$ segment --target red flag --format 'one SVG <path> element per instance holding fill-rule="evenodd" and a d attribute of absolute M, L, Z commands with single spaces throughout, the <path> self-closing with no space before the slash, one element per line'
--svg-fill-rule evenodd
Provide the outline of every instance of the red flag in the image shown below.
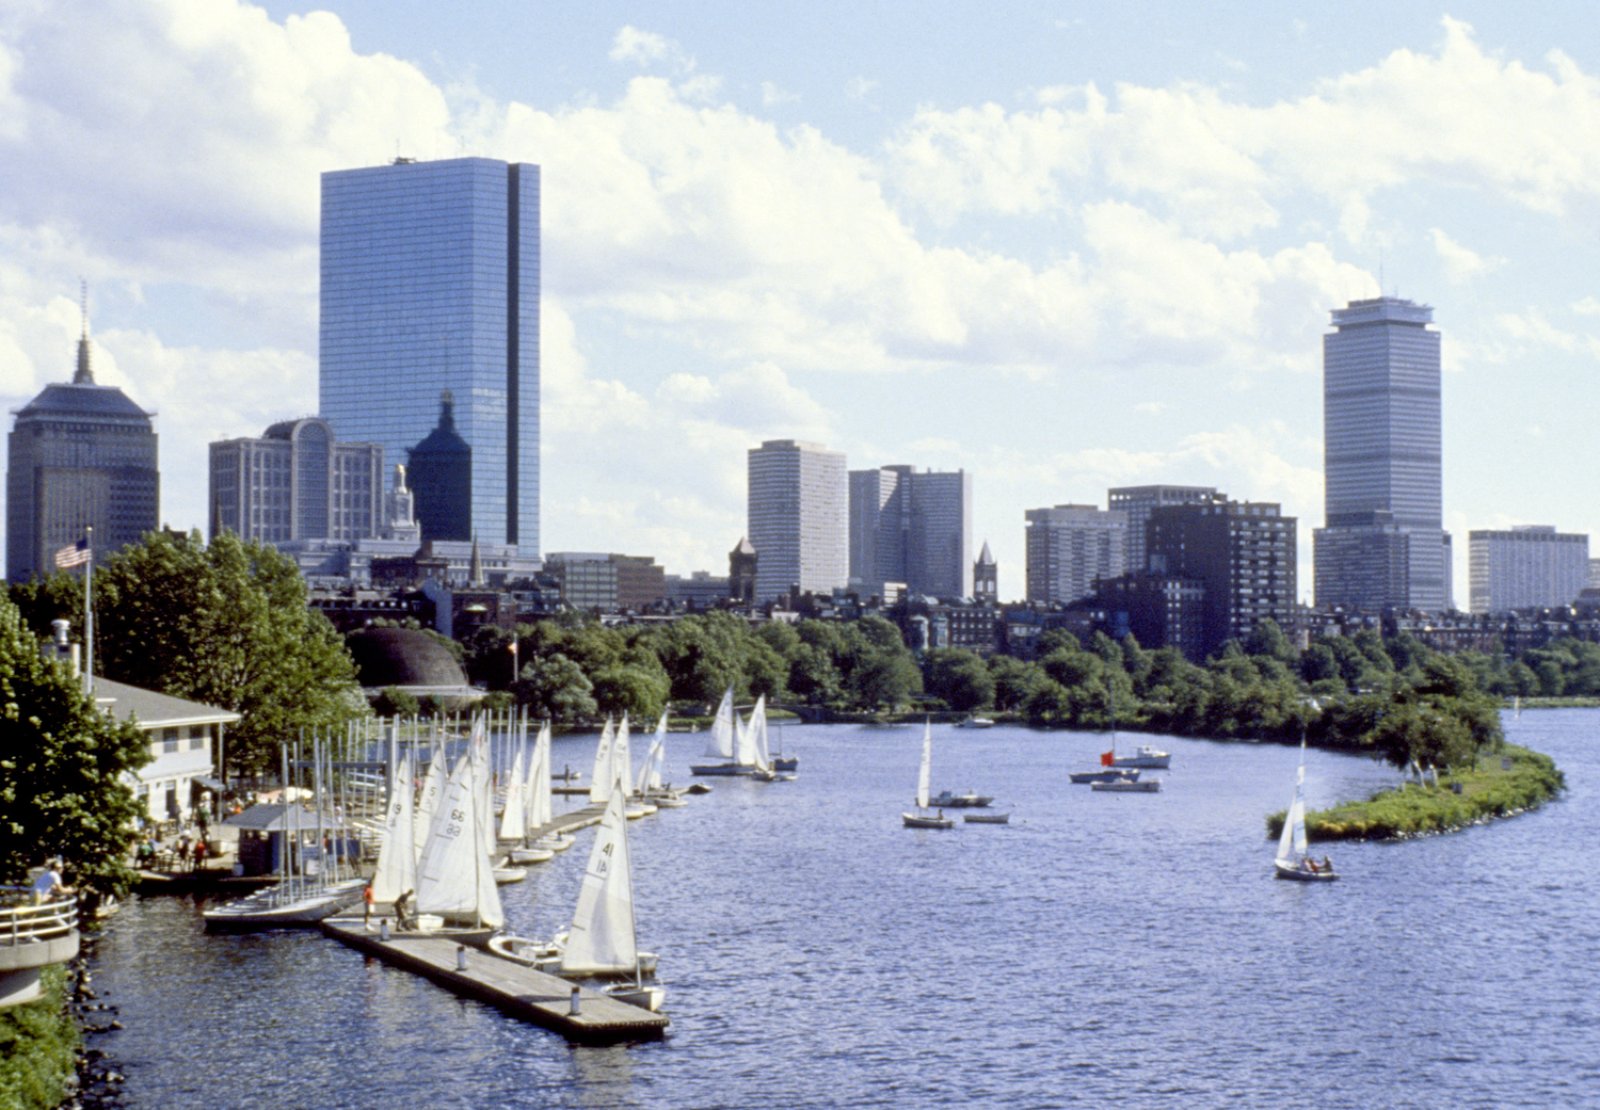
<path fill-rule="evenodd" d="M 1114 762 L 1114 751 L 1108 751 L 1101 754 L 1100 760 L 1102 766 L 1109 767 L 1113 766 Z"/>

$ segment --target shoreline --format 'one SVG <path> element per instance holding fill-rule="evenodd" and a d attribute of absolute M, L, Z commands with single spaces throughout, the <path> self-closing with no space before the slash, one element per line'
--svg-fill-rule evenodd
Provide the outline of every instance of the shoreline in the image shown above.
<path fill-rule="evenodd" d="M 1409 782 L 1379 792 L 1363 801 L 1344 802 L 1328 809 L 1309 812 L 1306 817 L 1307 838 L 1310 842 L 1361 841 L 1395 841 L 1449 833 L 1513 817 L 1538 808 L 1565 790 L 1565 778 L 1549 756 L 1510 743 L 1479 761 L 1485 765 L 1468 771 L 1440 774 L 1438 784 L 1425 786 Z M 1268 838 L 1276 838 L 1282 830 L 1283 811 L 1266 816 Z"/>

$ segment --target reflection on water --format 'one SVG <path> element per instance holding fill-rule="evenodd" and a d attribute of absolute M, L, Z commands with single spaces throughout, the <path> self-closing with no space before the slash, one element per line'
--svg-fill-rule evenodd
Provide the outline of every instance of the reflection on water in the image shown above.
<path fill-rule="evenodd" d="M 631 824 L 641 943 L 660 952 L 673 1029 L 663 1043 L 580 1048 L 310 933 L 204 936 L 194 900 L 133 899 L 102 941 L 96 982 L 128 1027 L 97 1039 L 125 1068 L 130 1106 L 899 1106 L 930 1104 L 1081 1105 L 1575 1105 L 1600 1091 L 1599 1005 L 1592 969 L 1600 918 L 1584 855 L 1597 823 L 1595 711 L 1542 711 L 1506 723 L 1516 739 L 1553 754 L 1569 776 L 1568 797 L 1533 815 L 1445 838 L 1329 848 L 1346 880 L 1329 888 L 1273 882 L 1263 816 L 1287 803 L 1296 750 L 1163 739 L 1176 756 L 1161 795 L 1098 794 L 1065 784 L 1066 772 L 1090 765 L 1104 737 L 1011 730 L 935 730 L 935 789 L 977 787 L 1013 810 L 1013 824 L 912 832 L 898 824 L 915 782 L 921 729 L 786 728 L 785 746 L 802 754 L 799 781 L 772 785 L 716 779 L 714 794 Z M 589 839 L 502 892 L 515 931 L 547 934 L 570 917 Z M 1311 752 L 1307 793 L 1314 808 L 1392 782 L 1393 772 L 1365 760 Z M 584 766 L 593 738 L 557 741 L 556 762 Z M 670 757 L 680 779 L 701 738 L 675 735 Z"/>

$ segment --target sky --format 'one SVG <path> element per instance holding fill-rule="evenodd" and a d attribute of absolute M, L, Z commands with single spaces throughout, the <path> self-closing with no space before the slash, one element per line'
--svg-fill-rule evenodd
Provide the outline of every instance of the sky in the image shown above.
<path fill-rule="evenodd" d="M 805 438 L 845 452 L 851 468 L 896 464 L 973 473 L 976 529 L 998 558 L 1002 598 L 1024 593 L 1024 510 L 1069 502 L 1105 505 L 1108 487 L 1160 483 L 1213 485 L 1236 499 L 1279 502 L 1299 523 L 1299 594 L 1311 600 L 1311 530 L 1322 523 L 1321 343 L 1333 308 L 1384 292 L 1431 305 L 1444 352 L 1444 524 L 1456 535 L 1455 601 L 1466 607 L 1468 530 L 1531 524 L 1600 533 L 1593 435 L 1600 333 L 1600 45 L 1588 4 L 1269 4 L 499 3 L 102 0 L 90 9 L 41 0 L 0 4 L 0 402 L 14 412 L 48 383 L 70 379 L 86 280 L 97 377 L 158 414 L 164 523 L 204 528 L 208 443 L 316 411 L 319 174 L 328 170 L 470 154 L 539 163 L 543 187 L 542 548 L 651 554 L 671 573 L 726 572 L 726 555 L 745 531 L 745 451 L 768 438 Z"/>

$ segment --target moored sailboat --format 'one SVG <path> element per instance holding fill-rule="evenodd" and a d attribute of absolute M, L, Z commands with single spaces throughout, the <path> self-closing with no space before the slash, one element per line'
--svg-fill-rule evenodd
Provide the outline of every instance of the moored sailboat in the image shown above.
<path fill-rule="evenodd" d="M 931 721 L 925 723 L 925 729 L 915 802 L 916 811 L 902 813 L 903 825 L 909 828 L 944 829 L 954 828 L 954 821 L 944 815 L 942 811 L 931 811 L 929 807 L 931 774 L 931 748 L 932 744 Z"/>
<path fill-rule="evenodd" d="M 733 687 L 729 686 L 720 702 L 709 732 L 705 758 L 716 761 L 690 765 L 690 773 L 696 776 L 727 776 L 742 775 L 744 770 L 735 759 L 735 744 L 736 718 L 733 705 Z"/>

